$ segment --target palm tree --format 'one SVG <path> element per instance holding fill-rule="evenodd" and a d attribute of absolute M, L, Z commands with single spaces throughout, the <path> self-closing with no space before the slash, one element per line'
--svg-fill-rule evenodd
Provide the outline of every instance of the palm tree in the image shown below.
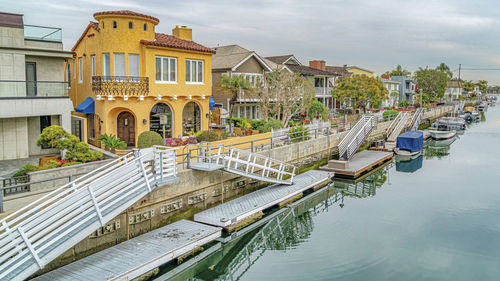
<path fill-rule="evenodd" d="M 450 69 L 446 64 L 442 62 L 441 64 L 440 62 L 440 65 L 436 67 L 436 70 L 440 71 L 446 74 L 447 74 L 447 76 L 451 79 L 453 76 L 453 74 Z"/>
<path fill-rule="evenodd" d="M 403 69 L 401 65 L 397 65 L 396 69 L 393 70 L 389 72 L 388 70 L 385 74 L 384 72 L 384 74 L 392 76 L 410 76 L 411 74 L 411 72 L 410 72 L 405 69 Z"/>
<path fill-rule="evenodd" d="M 219 80 L 218 87 L 220 90 L 229 94 L 230 94 L 229 113 L 229 126 L 231 134 L 233 130 L 233 121 L 232 121 L 234 106 L 236 103 L 240 94 L 243 92 L 241 91 L 250 90 L 251 86 L 250 82 L 242 76 L 236 76 L 222 75 Z"/>

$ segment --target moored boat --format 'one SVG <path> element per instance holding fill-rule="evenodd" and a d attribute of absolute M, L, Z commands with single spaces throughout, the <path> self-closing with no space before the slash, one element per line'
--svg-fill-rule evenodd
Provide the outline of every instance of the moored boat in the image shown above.
<path fill-rule="evenodd" d="M 429 129 L 429 133 L 430 133 L 432 139 L 438 140 L 442 140 L 449 139 L 455 136 L 456 135 L 456 131 L 452 129 L 446 124 L 438 124 L 437 127 Z"/>
<path fill-rule="evenodd" d="M 398 136 L 396 142 L 396 146 L 393 151 L 398 155 L 405 157 L 409 160 L 413 157 L 417 157 L 421 153 L 423 146 L 423 131 L 408 131 Z"/>

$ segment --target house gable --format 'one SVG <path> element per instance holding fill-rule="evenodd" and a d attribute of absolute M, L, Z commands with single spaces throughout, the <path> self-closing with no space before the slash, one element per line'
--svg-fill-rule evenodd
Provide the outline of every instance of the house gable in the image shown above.
<path fill-rule="evenodd" d="M 264 70 L 265 72 L 269 70 L 261 64 L 254 55 L 249 58 L 234 69 L 234 72 L 241 73 L 255 73 L 262 74 Z"/>

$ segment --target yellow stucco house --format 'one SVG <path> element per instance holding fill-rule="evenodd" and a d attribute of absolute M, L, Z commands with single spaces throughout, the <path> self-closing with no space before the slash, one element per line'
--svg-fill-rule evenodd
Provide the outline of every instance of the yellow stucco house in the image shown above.
<path fill-rule="evenodd" d="M 96 21 L 91 21 L 73 48 L 74 56 L 68 62 L 65 69 L 66 79 L 70 81 L 69 95 L 75 106 L 72 123 L 74 132 L 78 132 L 83 140 L 98 146 L 97 137 L 105 133 L 115 135 L 132 147 L 137 145 L 137 136 L 144 131 L 157 131 L 166 138 L 184 136 L 194 132 L 208 129 L 211 88 L 211 59 L 215 51 L 192 41 L 192 30 L 184 26 L 173 28 L 172 35 L 154 32 L 160 19 L 131 11 L 116 11 L 98 12 L 93 15 Z"/>
<path fill-rule="evenodd" d="M 374 72 L 367 69 L 356 66 L 349 66 L 345 69 L 347 69 L 347 71 L 353 74 L 353 76 L 365 75 L 369 77 L 374 77 Z"/>

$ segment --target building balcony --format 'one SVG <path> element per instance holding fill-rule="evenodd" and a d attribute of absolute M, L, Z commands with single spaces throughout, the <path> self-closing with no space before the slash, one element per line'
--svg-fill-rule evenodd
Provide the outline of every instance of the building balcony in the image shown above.
<path fill-rule="evenodd" d="M 92 76 L 92 90 L 96 95 L 109 96 L 132 97 L 147 96 L 149 92 L 149 81 L 148 77 L 120 76 Z"/>
<path fill-rule="evenodd" d="M 62 97 L 67 97 L 68 95 L 69 84 L 67 82 L 57 81 L 20 81 L 4 80 L 0 80 L 0 98 L 4 99 L 7 98 L 17 99 L 30 98 L 39 98 Z"/>
<path fill-rule="evenodd" d="M 331 92 L 333 88 L 327 87 L 315 87 L 316 98 L 317 97 L 331 97 Z"/>
<path fill-rule="evenodd" d="M 53 42 L 62 43 L 62 28 L 49 27 L 30 25 L 24 25 L 24 36 L 25 40 L 44 41 L 49 42 Z"/>

